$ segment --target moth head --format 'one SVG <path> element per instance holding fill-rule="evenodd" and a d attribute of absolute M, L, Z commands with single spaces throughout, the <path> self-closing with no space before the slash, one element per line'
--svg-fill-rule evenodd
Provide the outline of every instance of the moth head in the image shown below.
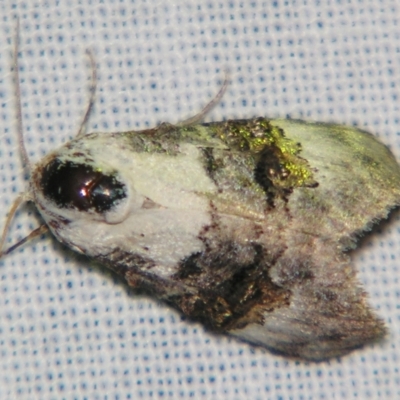
<path fill-rule="evenodd" d="M 118 149 L 111 149 L 106 146 L 102 149 L 102 144 L 92 149 L 84 146 L 86 140 L 77 139 L 57 151 L 50 154 L 40 161 L 35 167 L 32 172 L 30 189 L 32 197 L 44 219 L 51 226 L 56 221 L 72 222 L 77 219 L 82 219 L 104 222 L 108 224 L 118 224 L 124 220 L 130 208 L 132 198 L 130 194 L 132 190 L 130 183 L 123 174 L 118 157 Z"/>
<path fill-rule="evenodd" d="M 92 212 L 103 215 L 112 209 L 127 196 L 125 184 L 119 180 L 116 172 L 107 174 L 100 169 L 93 166 L 74 162 L 70 160 L 62 161 L 58 158 L 54 158 L 41 170 L 39 185 L 45 198 L 52 202 L 61 208 L 74 209 L 85 212 Z"/>
<path fill-rule="evenodd" d="M 56 154 L 45 158 L 34 170 L 32 174 L 31 189 L 34 199 L 44 217 L 49 214 L 49 218 L 58 216 L 69 219 L 78 214 L 91 215 L 94 219 L 103 220 L 109 223 L 118 223 L 124 219 L 128 194 L 128 188 L 120 174 L 109 166 L 96 165 L 92 162 L 84 162 L 81 157 L 61 157 Z"/>

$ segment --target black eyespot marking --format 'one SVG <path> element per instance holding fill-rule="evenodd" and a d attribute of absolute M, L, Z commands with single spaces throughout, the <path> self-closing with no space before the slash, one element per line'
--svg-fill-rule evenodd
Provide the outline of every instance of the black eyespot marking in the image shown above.
<path fill-rule="evenodd" d="M 53 201 L 59 206 L 65 208 L 74 208 L 83 211 L 93 210 L 99 213 L 103 213 L 111 209 L 116 202 L 126 197 L 126 186 L 118 180 L 115 175 L 106 175 L 101 172 L 95 170 L 90 166 L 82 164 L 77 164 L 70 161 L 62 162 L 58 159 L 54 159 L 45 166 L 41 178 L 41 186 L 45 197 Z"/>

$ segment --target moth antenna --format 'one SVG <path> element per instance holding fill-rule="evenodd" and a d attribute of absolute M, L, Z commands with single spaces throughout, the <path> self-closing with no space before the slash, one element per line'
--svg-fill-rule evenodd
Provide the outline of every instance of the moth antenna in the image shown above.
<path fill-rule="evenodd" d="M 178 123 L 177 126 L 187 126 L 192 125 L 198 123 L 217 105 L 220 101 L 225 93 L 229 83 L 230 78 L 229 74 L 226 69 L 224 72 L 225 78 L 224 76 L 224 81 L 220 89 L 213 99 L 198 113 L 192 117 Z"/>
<path fill-rule="evenodd" d="M 84 136 L 85 132 L 86 126 L 92 110 L 94 104 L 97 82 L 97 72 L 95 60 L 93 53 L 91 49 L 87 49 L 85 54 L 89 57 L 91 72 L 90 95 L 89 100 L 85 114 L 81 123 L 80 128 L 76 137 Z"/>
<path fill-rule="evenodd" d="M 19 34 L 20 28 L 19 18 L 17 17 L 14 51 L 12 64 L 14 75 L 13 75 L 15 95 L 17 100 L 16 104 L 18 145 L 23 164 L 23 168 L 30 176 L 31 170 L 31 165 L 24 141 L 23 132 L 22 108 L 21 103 L 21 95 L 19 73 L 18 57 L 20 38 Z M 7 216 L 0 240 L 0 258 L 19 247 L 24 243 L 41 234 L 47 231 L 48 229 L 47 225 L 42 225 L 38 228 L 34 230 L 27 236 L 5 250 L 2 250 L 13 219 L 19 206 L 30 199 L 29 191 L 25 191 L 16 197 Z"/>
<path fill-rule="evenodd" d="M 19 75 L 18 55 L 20 38 L 19 34 L 20 28 L 19 18 L 17 17 L 16 31 L 15 36 L 15 41 L 13 59 L 14 78 L 14 82 L 15 92 L 17 100 L 16 104 L 17 120 L 17 124 L 18 144 L 20 152 L 21 157 L 23 162 L 23 168 L 30 174 L 31 170 L 31 166 L 28 154 L 25 146 L 23 134 L 22 105 L 21 107 L 21 95 Z"/>

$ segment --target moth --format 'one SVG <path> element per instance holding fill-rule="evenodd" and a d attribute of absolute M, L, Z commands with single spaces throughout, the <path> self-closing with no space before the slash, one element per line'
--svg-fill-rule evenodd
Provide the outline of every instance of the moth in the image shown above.
<path fill-rule="evenodd" d="M 221 93 L 199 115 L 178 125 L 162 124 L 155 128 L 139 131 L 81 134 L 30 167 L 29 189 L 16 201 L 8 217 L 3 234 L 3 244 L 14 213 L 21 202 L 32 201 L 46 223 L 25 239 L 2 253 L 6 254 L 26 240 L 49 229 L 56 238 L 68 247 L 105 265 L 126 279 L 128 284 L 170 304 L 192 320 L 199 321 L 212 331 L 225 333 L 280 354 L 310 360 L 321 360 L 343 355 L 354 349 L 384 337 L 386 330 L 384 323 L 369 306 L 348 254 L 356 245 L 357 239 L 400 203 L 400 168 L 391 152 L 371 134 L 353 127 L 297 120 L 261 118 L 204 123 L 198 121 L 220 97 Z M 26 154 L 23 146 L 21 113 L 19 108 L 21 153 Z"/>

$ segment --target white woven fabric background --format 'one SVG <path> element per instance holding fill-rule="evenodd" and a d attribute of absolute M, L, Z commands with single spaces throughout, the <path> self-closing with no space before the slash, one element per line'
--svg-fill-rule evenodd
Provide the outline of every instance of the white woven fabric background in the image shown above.
<path fill-rule="evenodd" d="M 0 215 L 3 219 L 15 196 L 25 188 L 17 144 L 15 116 L 15 97 L 12 84 L 11 59 L 17 14 L 21 25 L 20 68 L 25 140 L 31 159 L 35 161 L 76 134 L 87 101 L 89 69 L 84 50 L 89 47 L 94 50 L 98 68 L 98 85 L 96 105 L 88 125 L 88 131 L 116 131 L 151 127 L 162 121 L 176 122 L 197 113 L 219 89 L 224 69 L 230 69 L 231 83 L 222 101 L 208 116 L 208 120 L 261 116 L 284 116 L 357 125 L 374 133 L 400 158 L 400 4 L 398 0 L 288 0 L 284 1 L 188 0 L 72 0 L 22 1 L 2 0 L 0 6 Z M 213 335 L 197 324 L 183 321 L 178 313 L 150 298 L 137 296 L 120 280 L 61 246 L 49 235 L 26 245 L 0 261 L 0 399 L 391 399 L 400 398 L 400 224 L 397 213 L 370 236 L 361 241 L 361 249 L 354 254 L 354 259 L 372 305 L 386 321 L 390 332 L 385 342 L 356 351 L 345 357 L 321 363 L 306 363 L 283 358 L 226 337 Z M 33 207 L 22 207 L 9 234 L 9 243 L 14 242 L 39 224 Z"/>

